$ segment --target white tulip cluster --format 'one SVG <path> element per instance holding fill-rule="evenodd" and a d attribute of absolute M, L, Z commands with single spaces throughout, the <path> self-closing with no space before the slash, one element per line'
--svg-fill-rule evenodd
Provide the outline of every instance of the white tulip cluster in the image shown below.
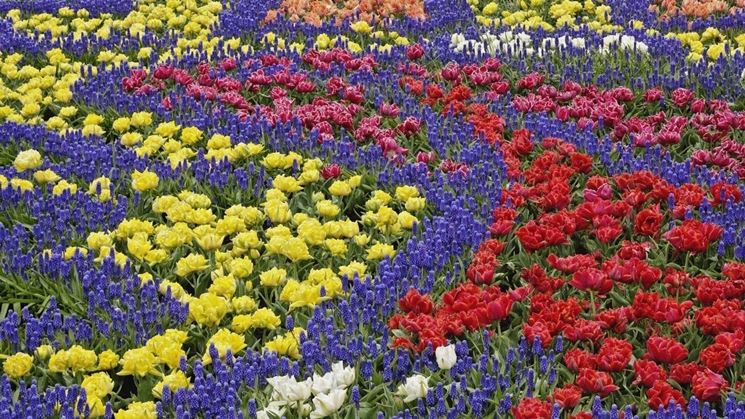
<path fill-rule="evenodd" d="M 610 52 L 614 49 L 637 51 L 643 54 L 648 53 L 648 46 L 644 43 L 640 41 L 637 41 L 635 37 L 629 35 L 614 34 L 603 37 L 603 45 L 601 49 L 602 54 Z"/>
<path fill-rule="evenodd" d="M 519 55 L 521 54 L 542 56 L 547 52 L 559 48 L 564 49 L 570 46 L 574 48 L 585 49 L 585 42 L 584 38 L 578 37 L 570 37 L 566 35 L 559 37 L 552 37 L 544 38 L 539 47 L 535 47 L 532 38 L 528 35 L 524 33 L 514 33 L 510 30 L 496 35 L 489 33 L 482 34 L 479 40 L 467 40 L 463 34 L 452 34 L 450 42 L 450 46 L 453 51 L 458 52 L 466 51 L 472 54 L 481 54 L 496 55 L 497 53 L 505 55 Z"/>
<path fill-rule="evenodd" d="M 479 39 L 466 39 L 464 35 L 459 33 L 451 35 L 450 42 L 450 48 L 457 53 L 466 52 L 473 55 L 489 55 L 493 56 L 499 54 L 510 56 L 529 55 L 535 55 L 541 57 L 548 52 L 558 49 L 565 49 L 569 47 L 577 49 L 586 49 L 586 40 L 582 37 L 573 37 L 566 35 L 558 37 L 548 37 L 543 39 L 539 46 L 535 46 L 531 37 L 524 33 L 514 33 L 510 30 L 496 35 L 486 32 L 480 35 Z M 644 54 L 648 52 L 648 46 L 644 43 L 629 35 L 614 34 L 604 37 L 599 51 L 604 54 L 614 50 L 633 50 Z"/>
<path fill-rule="evenodd" d="M 301 381 L 297 381 L 294 377 L 286 375 L 268 378 L 267 381 L 272 388 L 271 400 L 265 408 L 257 412 L 257 419 L 267 419 L 271 417 L 282 417 L 288 409 L 295 409 L 299 416 L 309 416 L 314 419 L 326 417 L 332 415 L 340 409 L 346 400 L 347 388 L 354 383 L 356 378 L 355 369 L 351 367 L 345 367 L 341 361 L 332 365 L 332 370 L 324 375 L 314 374 L 312 378 Z M 312 407 L 307 401 L 312 396 Z"/>
<path fill-rule="evenodd" d="M 585 49 L 585 39 L 581 37 L 571 37 L 567 35 L 564 35 L 556 38 L 550 37 L 542 39 L 542 46 L 544 50 L 564 49 L 570 46 L 577 49 Z"/>
<path fill-rule="evenodd" d="M 527 34 L 521 33 L 514 34 L 513 32 L 507 31 L 498 35 L 494 35 L 490 33 L 485 33 L 480 36 L 480 40 L 467 40 L 463 34 L 456 33 L 451 36 L 450 45 L 451 49 L 456 52 L 466 52 L 475 55 L 481 55 L 486 54 L 494 56 L 498 53 L 505 54 L 516 54 L 522 52 L 531 55 L 535 52 L 532 46 L 532 39 Z"/>

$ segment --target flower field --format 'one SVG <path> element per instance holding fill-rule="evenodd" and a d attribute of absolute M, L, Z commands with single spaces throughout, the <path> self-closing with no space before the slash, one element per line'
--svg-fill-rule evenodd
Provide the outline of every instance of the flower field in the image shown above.
<path fill-rule="evenodd" d="M 0 10 L 0 418 L 475 418 L 745 418 L 745 0 L 126 0 L 4 0 Z"/>

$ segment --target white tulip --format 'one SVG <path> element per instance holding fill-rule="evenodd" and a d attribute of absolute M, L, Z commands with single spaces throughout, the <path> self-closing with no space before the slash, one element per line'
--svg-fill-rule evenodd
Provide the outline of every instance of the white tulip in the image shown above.
<path fill-rule="evenodd" d="M 557 38 L 549 37 L 542 40 L 542 48 L 547 49 L 552 49 L 556 47 L 557 46 L 563 46 L 559 44 L 561 43 L 561 38 Z"/>
<path fill-rule="evenodd" d="M 578 37 L 576 38 L 571 38 L 570 42 L 573 47 L 579 49 L 584 49 L 586 44 L 584 38 L 580 38 Z"/>
<path fill-rule="evenodd" d="M 337 387 L 341 387 L 346 388 L 355 383 L 356 379 L 356 370 L 352 367 L 345 367 L 342 362 L 337 362 L 332 365 L 332 373 Z"/>
<path fill-rule="evenodd" d="M 285 414 L 286 406 L 285 402 L 273 401 L 268 404 L 265 408 L 261 410 L 256 412 L 257 419 L 270 419 L 276 417 L 281 417 Z"/>
<path fill-rule="evenodd" d="M 481 55 L 485 53 L 485 47 L 483 43 L 470 40 L 472 41 L 468 41 L 468 44 L 469 52 L 474 55 Z"/>
<path fill-rule="evenodd" d="M 463 49 L 467 41 L 466 40 L 464 35 L 459 33 L 455 33 L 457 34 L 452 34 L 450 42 L 450 47 L 456 52 L 461 52 Z"/>
<path fill-rule="evenodd" d="M 622 35 L 620 39 L 620 45 L 622 49 L 633 49 L 636 43 L 636 39 L 632 36 L 626 35 Z"/>
<path fill-rule="evenodd" d="M 570 42 L 571 42 L 569 37 L 565 35 L 559 38 L 558 37 L 557 47 L 560 49 L 564 49 L 567 47 L 567 43 Z"/>
<path fill-rule="evenodd" d="M 429 389 L 428 384 L 428 378 L 418 374 L 407 378 L 404 384 L 399 385 L 397 394 L 405 397 L 404 400 L 406 403 L 425 397 Z"/>
<path fill-rule="evenodd" d="M 313 375 L 311 392 L 315 395 L 322 393 L 327 393 L 336 388 L 337 388 L 335 377 L 332 373 L 327 373 L 322 376 L 317 374 Z"/>
<path fill-rule="evenodd" d="M 483 34 L 480 36 L 481 40 L 487 43 L 490 43 L 499 42 L 497 37 L 488 32 L 484 34 Z"/>
<path fill-rule="evenodd" d="M 528 35 L 525 33 L 519 33 L 515 36 L 515 40 L 520 44 L 525 45 L 531 45 L 532 43 L 532 38 Z"/>
<path fill-rule="evenodd" d="M 289 381 L 289 376 L 285 375 L 286 376 L 279 376 L 271 377 L 266 379 L 268 383 L 268 384 L 272 386 L 272 388 L 276 389 L 282 386 L 288 379 Z"/>
<path fill-rule="evenodd" d="M 451 344 L 450 345 L 438 347 L 435 351 L 436 360 L 439 368 L 445 370 L 449 370 L 456 364 L 457 360 L 457 356 L 455 350 L 455 345 Z"/>
<path fill-rule="evenodd" d="M 495 56 L 501 49 L 501 45 L 498 41 L 494 40 L 487 43 L 485 43 L 485 48 L 488 55 Z"/>
<path fill-rule="evenodd" d="M 267 381 L 273 388 L 273 399 L 288 402 L 301 402 L 309 398 L 311 394 L 312 379 L 308 379 L 299 383 L 294 377 L 282 376 L 268 378 Z"/>
<path fill-rule="evenodd" d="M 648 47 L 645 43 L 637 41 L 633 36 L 616 34 L 610 35 L 603 38 L 603 45 L 602 52 L 606 53 L 610 51 L 610 47 L 617 44 L 617 47 L 621 50 L 635 50 L 641 53 L 648 53 Z"/>
<path fill-rule="evenodd" d="M 620 42 L 620 35 L 618 34 L 610 34 L 612 35 L 608 35 L 603 38 L 603 45 L 601 50 L 604 54 L 610 51 L 610 47 Z"/>
<path fill-rule="evenodd" d="M 346 398 L 346 389 L 337 388 L 326 394 L 318 394 L 313 399 L 313 404 L 315 408 L 310 414 L 310 418 L 321 418 L 329 416 L 338 411 L 342 406 Z"/>
<path fill-rule="evenodd" d="M 299 416 L 302 417 L 308 417 L 312 410 L 312 406 L 308 403 L 305 403 L 298 407 L 297 411 Z"/>

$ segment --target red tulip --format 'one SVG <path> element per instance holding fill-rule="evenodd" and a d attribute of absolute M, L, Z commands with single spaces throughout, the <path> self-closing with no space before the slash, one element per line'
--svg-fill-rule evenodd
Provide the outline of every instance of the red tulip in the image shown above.
<path fill-rule="evenodd" d="M 420 58 L 424 55 L 424 49 L 421 45 L 417 43 L 408 47 L 406 50 L 406 55 L 409 60 L 414 61 Z"/>
<path fill-rule="evenodd" d="M 699 356 L 702 364 L 712 371 L 719 373 L 723 372 L 726 368 L 734 364 L 735 358 L 726 345 L 719 343 L 715 343 L 702 350 Z"/>
<path fill-rule="evenodd" d="M 634 384 L 641 384 L 647 387 L 651 387 L 656 381 L 660 380 L 664 381 L 667 377 L 665 370 L 653 361 L 639 360 L 634 363 L 634 367 L 636 375 L 636 379 L 634 380 Z"/>
<path fill-rule="evenodd" d="M 598 269 L 592 268 L 585 268 L 574 273 L 570 282 L 570 285 L 580 290 L 586 291 L 589 290 L 595 291 L 601 294 L 605 294 L 611 290 L 613 286 L 613 282 L 608 277 L 606 273 Z"/>
<path fill-rule="evenodd" d="M 511 411 L 515 419 L 550 419 L 552 415 L 552 405 L 548 402 L 533 398 L 528 398 L 526 397 L 521 400 L 518 405 L 513 407 Z"/>
<path fill-rule="evenodd" d="M 721 393 L 728 388 L 728 382 L 720 375 L 708 369 L 705 369 L 695 374 L 692 380 L 692 390 L 695 396 L 701 401 L 715 402 L 721 400 Z"/>
<path fill-rule="evenodd" d="M 569 409 L 573 408 L 578 405 L 582 394 L 582 389 L 575 385 L 570 384 L 560 388 L 556 388 L 553 393 L 553 398 L 555 402 L 559 404 L 562 408 Z"/>
<path fill-rule="evenodd" d="M 666 382 L 658 379 L 646 392 L 648 406 L 652 409 L 655 410 L 661 407 L 667 408 L 671 401 L 684 408 L 686 405 L 686 400 L 682 393 L 674 388 Z"/>
<path fill-rule="evenodd" d="M 656 204 L 639 212 L 635 218 L 634 229 L 635 233 L 638 234 L 648 236 L 653 236 L 657 235 L 659 231 L 664 218 L 662 214 L 659 210 L 659 205 Z"/>
<path fill-rule="evenodd" d="M 597 355 L 597 359 L 599 368 L 605 371 L 612 372 L 618 372 L 622 371 L 627 367 L 631 360 L 633 347 L 630 343 L 624 340 L 613 338 L 608 338 L 603 343 Z"/>
<path fill-rule="evenodd" d="M 586 368 L 581 370 L 580 370 L 575 383 L 587 394 L 595 394 L 604 397 L 613 392 L 618 390 L 618 386 L 615 385 L 611 376 L 607 373 Z"/>
<path fill-rule="evenodd" d="M 508 294 L 504 294 L 495 300 L 487 304 L 487 311 L 490 321 L 498 321 L 507 318 L 510 312 L 513 302 L 512 297 Z"/>
<path fill-rule="evenodd" d="M 684 345 L 673 339 L 657 336 L 653 336 L 648 339 L 646 343 L 647 350 L 652 359 L 659 362 L 670 364 L 676 364 L 685 361 L 688 356 L 688 352 Z"/>
<path fill-rule="evenodd" d="M 320 174 L 323 179 L 333 179 L 338 178 L 341 174 L 341 167 L 335 164 L 331 164 L 326 166 L 321 169 Z"/>

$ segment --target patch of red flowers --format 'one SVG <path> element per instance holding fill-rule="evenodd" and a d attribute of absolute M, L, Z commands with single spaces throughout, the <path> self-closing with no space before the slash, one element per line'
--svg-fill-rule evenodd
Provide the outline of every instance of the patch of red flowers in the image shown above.
<path fill-rule="evenodd" d="M 396 337 L 393 342 L 393 347 L 402 347 L 421 352 L 429 346 L 433 348 L 446 345 L 449 337 L 462 335 L 465 331 L 472 331 L 485 328 L 508 317 L 514 302 L 524 297 L 524 291 L 516 290 L 505 294 L 496 286 L 481 288 L 472 283 L 466 283 L 445 293 L 437 304 L 433 303 L 429 296 L 423 295 L 413 288 L 398 302 L 403 314 L 394 315 L 388 322 L 390 329 L 400 329 L 406 331 L 411 337 Z"/>
<path fill-rule="evenodd" d="M 474 135 L 501 149 L 509 181 L 493 211 L 488 229 L 493 237 L 480 244 L 464 274 L 468 282 L 456 286 L 439 298 L 421 295 L 412 290 L 400 302 L 402 313 L 390 318 L 389 327 L 406 332 L 406 337 L 396 337 L 393 345 L 421 351 L 429 345 L 436 347 L 465 332 L 499 326 L 520 329 L 531 345 L 537 338 L 546 349 L 561 335 L 569 348 L 560 357 L 566 372 L 548 400 L 526 398 L 511 409 L 514 417 L 549 417 L 554 402 L 571 409 L 585 397 L 608 396 L 624 385 L 639 385 L 650 408 L 684 403 L 692 394 L 702 401 L 717 402 L 723 393 L 737 385 L 726 378 L 745 348 L 745 263 L 710 263 L 719 242 L 726 234 L 721 226 L 698 218 L 703 207 L 712 208 L 743 200 L 740 186 L 724 182 L 704 186 L 693 183 L 674 184 L 647 170 L 606 175 L 594 163 L 593 158 L 558 138 L 535 139 L 527 128 L 505 133 L 504 121 L 474 101 L 475 97 L 498 98 L 510 88 L 501 77 L 496 59 L 477 65 L 448 64 L 438 73 L 407 73 L 402 82 L 422 102 L 444 113 L 459 113 L 474 126 Z M 680 90 L 668 95 L 654 89 L 638 95 L 627 88 L 605 89 L 568 82 L 558 88 L 548 85 L 540 74 L 530 74 L 517 82 L 512 104 L 520 112 L 550 112 L 560 119 L 608 132 L 615 141 L 626 141 L 641 147 L 658 144 L 668 148 L 693 132 L 714 146 L 694 152 L 694 164 L 714 166 L 737 173 L 745 168 L 742 164 L 745 149 L 729 138 L 733 130 L 745 128 L 745 114 L 731 111 L 728 104 L 696 98 L 692 92 Z M 661 113 L 659 102 L 667 101 L 672 114 Z M 509 315 L 517 311 L 527 313 L 523 316 Z"/>

